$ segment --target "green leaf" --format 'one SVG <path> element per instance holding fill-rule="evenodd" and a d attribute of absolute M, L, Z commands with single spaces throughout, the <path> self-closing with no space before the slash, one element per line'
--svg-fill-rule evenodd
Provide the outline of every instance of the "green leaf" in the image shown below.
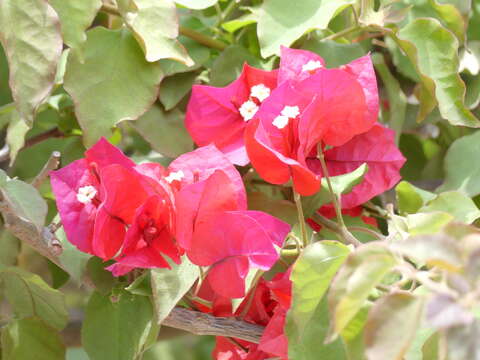
<path fill-rule="evenodd" d="M 10 179 L 0 186 L 0 191 L 4 199 L 13 213 L 17 216 L 28 222 L 33 224 L 39 232 L 43 227 L 48 209 L 45 201 L 34 187 L 22 181 L 14 179 Z"/>
<path fill-rule="evenodd" d="M 473 201 L 469 197 L 458 191 L 448 191 L 440 194 L 435 198 L 429 202 L 418 211 L 422 212 L 443 211 L 454 216 L 455 220 L 465 223 L 470 224 L 478 218 L 480 217 L 480 211 Z"/>
<path fill-rule="evenodd" d="M 89 28 L 102 4 L 102 0 L 84 0 L 80 1 L 76 0 L 48 0 L 57 13 L 60 19 L 63 41 L 71 48 L 82 50 L 82 46 L 85 42 L 87 38 L 84 32 Z"/>
<path fill-rule="evenodd" d="M 10 152 L 10 166 L 12 166 L 15 160 L 18 153 L 23 147 L 25 143 L 25 136 L 30 129 L 32 127 L 24 121 L 20 116 L 19 112 L 15 110 L 9 114 L 10 120 L 7 128 L 6 143 L 8 144 Z"/>
<path fill-rule="evenodd" d="M 9 82 L 20 118 L 28 124 L 32 125 L 37 109 L 48 96 L 53 88 L 57 63 L 62 53 L 62 41 L 58 21 L 58 16 L 46 0 L 5 0 L 0 3 L 0 38 L 8 60 L 10 77 Z"/>
<path fill-rule="evenodd" d="M 87 147 L 91 146 L 103 135 L 109 135 L 112 127 L 123 120 L 135 120 L 145 112 L 156 99 L 158 92 L 158 86 L 162 77 L 162 72 L 158 63 L 149 63 L 145 61 L 143 53 L 130 32 L 124 29 L 120 30 L 109 30 L 102 27 L 97 27 L 87 32 L 87 41 L 85 46 L 84 63 L 76 56 L 74 52 L 70 52 L 64 80 L 64 86 L 75 102 L 75 113 L 84 133 L 84 142 Z"/>
<path fill-rule="evenodd" d="M 330 181 L 334 192 L 338 195 L 347 194 L 352 191 L 353 187 L 361 182 L 368 170 L 368 166 L 365 162 L 352 172 L 346 174 L 330 177 Z M 304 197 L 302 197 L 302 204 L 305 216 L 308 218 L 323 205 L 331 202 L 331 195 L 326 178 L 322 178 L 320 190 L 315 195 Z"/>
<path fill-rule="evenodd" d="M 160 64 L 165 76 L 170 76 L 178 73 L 187 72 L 198 69 L 206 62 L 210 59 L 210 49 L 204 46 L 189 38 L 180 35 L 179 40 L 182 44 L 188 51 L 189 55 L 195 63 L 191 67 L 177 61 L 165 59 L 159 61 Z"/>
<path fill-rule="evenodd" d="M 432 234 L 436 233 L 442 229 L 446 225 L 451 222 L 455 218 L 446 212 L 438 212 L 423 213 L 409 214 L 406 219 L 406 221 L 408 228 L 408 232 L 412 235 L 428 234 Z"/>
<path fill-rule="evenodd" d="M 465 86 L 458 73 L 459 62 L 458 57 L 458 41 L 452 33 L 443 27 L 437 20 L 429 18 L 420 18 L 413 21 L 399 31 L 398 36 L 398 42 L 416 68 L 421 77 L 423 91 L 423 96 L 435 97 L 442 117 L 448 120 L 451 124 L 475 127 L 480 127 L 480 121 L 469 111 L 464 102 Z"/>
<path fill-rule="evenodd" d="M 465 41 L 465 36 L 466 24 L 461 13 L 457 7 L 451 4 L 447 4 L 439 2 L 435 0 L 429 0 L 430 5 L 436 12 L 438 16 L 448 29 L 453 32 L 458 39 L 461 44 Z"/>
<path fill-rule="evenodd" d="M 258 17 L 256 13 L 250 13 L 245 15 L 244 15 L 230 21 L 226 22 L 222 24 L 222 28 L 226 30 L 227 32 L 232 33 L 251 24 L 258 22 Z"/>
<path fill-rule="evenodd" d="M 167 58 L 176 60 L 181 62 L 188 66 L 194 65 L 193 61 L 188 55 L 184 47 L 175 39 L 178 35 L 178 21 L 175 4 L 169 0 L 127 0 L 125 1 L 119 1 L 119 9 L 125 21 L 130 27 L 143 50 L 147 61 L 152 62 Z"/>
<path fill-rule="evenodd" d="M 435 194 L 429 192 L 421 189 L 413 185 L 406 181 L 402 181 L 395 187 L 398 208 L 401 213 L 408 213 L 412 214 L 418 212 L 419 210 L 426 202 L 435 198 Z"/>
<path fill-rule="evenodd" d="M 378 53 L 373 53 L 372 59 L 376 69 L 381 78 L 386 90 L 390 107 L 388 111 L 386 121 L 391 129 L 395 130 L 395 134 L 396 144 L 398 144 L 400 136 L 402 132 L 406 115 L 407 99 L 401 88 L 399 83 L 395 77 L 393 76 L 385 62 L 384 56 Z"/>
<path fill-rule="evenodd" d="M 366 353 L 369 360 L 402 360 L 409 347 L 413 340 L 421 318 L 423 307 L 423 301 L 419 298 L 407 292 L 395 292 L 387 295 L 375 303 L 369 313 L 365 329 L 365 335 Z"/>
<path fill-rule="evenodd" d="M 315 360 L 319 359 L 326 360 L 348 360 L 341 339 L 337 339 L 329 344 L 325 344 L 324 340 L 328 333 L 330 318 L 328 308 L 328 302 L 326 297 L 324 297 L 316 308 L 310 321 L 302 334 L 302 341 L 300 344 L 289 341 L 289 358 L 297 360 Z"/>
<path fill-rule="evenodd" d="M 337 67 L 348 63 L 360 57 L 364 56 L 366 52 L 362 46 L 357 43 L 347 44 L 341 43 L 331 40 L 326 40 L 322 41 L 312 38 L 307 41 L 303 44 L 302 49 L 308 50 L 319 54 L 325 61 L 328 68 Z"/>
<path fill-rule="evenodd" d="M 457 271 L 461 268 L 463 263 L 461 251 L 456 241 L 452 238 L 444 234 L 435 234 L 431 235 L 421 235 L 413 236 L 404 241 L 395 242 L 391 245 L 394 250 L 420 263 L 431 267 L 436 266 L 451 271 Z"/>
<path fill-rule="evenodd" d="M 165 156 L 170 157 L 176 157 L 186 152 L 193 150 L 193 143 L 184 125 L 184 115 L 180 110 L 176 109 L 166 112 L 159 105 L 155 105 L 136 121 L 130 124 L 141 134 L 143 138 L 149 142 L 153 149 Z"/>
<path fill-rule="evenodd" d="M 52 328 L 48 326 L 38 318 L 26 318 L 19 320 L 15 320 L 11 322 L 6 326 L 2 328 L 1 334 L 2 354 L 2 359 L 7 360 L 23 360 L 27 359 L 44 360 L 65 360 L 65 347 L 59 334 Z"/>
<path fill-rule="evenodd" d="M 65 232 L 63 226 L 54 233 L 61 244 L 63 250 L 59 257 L 59 260 L 63 267 L 69 274 L 74 281 L 79 285 L 83 282 L 83 278 L 85 274 L 86 270 L 87 263 L 91 255 L 84 253 L 80 251 L 72 244 L 67 240 Z M 54 220 L 55 223 L 61 220 L 58 215 Z"/>
<path fill-rule="evenodd" d="M 162 81 L 160 89 L 159 100 L 164 106 L 165 110 L 170 110 L 174 108 L 190 91 L 194 83 L 198 73 L 192 72 L 187 72 L 185 73 L 181 73 L 168 77 Z"/>
<path fill-rule="evenodd" d="M 198 10 L 207 8 L 214 5 L 219 1 L 217 0 L 174 0 L 175 2 L 176 3 L 182 6 L 192 9 Z"/>
<path fill-rule="evenodd" d="M 341 335 L 346 351 L 348 360 L 365 360 L 364 330 L 365 324 L 367 320 L 368 313 L 371 307 L 371 304 L 365 304 L 359 311 L 356 315 L 342 331 Z"/>
<path fill-rule="evenodd" d="M 450 190 L 458 190 L 463 192 L 472 198 L 480 193 L 480 183 L 478 180 L 480 177 L 480 164 L 477 160 L 480 152 L 480 130 L 470 135 L 464 136 L 456 140 L 449 148 L 445 157 L 444 164 L 446 174 L 444 183 L 436 190 L 442 192 Z"/>
<path fill-rule="evenodd" d="M 137 359 L 143 348 L 153 324 L 153 320 L 154 316 L 152 306 L 149 298 L 142 296 L 135 296 L 123 290 L 114 301 L 108 296 L 103 296 L 96 292 L 93 293 L 88 303 L 85 314 L 82 330 L 82 343 L 91 360 L 103 360 L 107 359 L 126 360 L 132 360 Z"/>
<path fill-rule="evenodd" d="M 35 316 L 41 319 L 53 327 L 59 330 L 63 329 L 67 323 L 68 319 L 68 314 L 63 293 L 52 288 L 37 275 L 28 272 L 18 268 L 11 267 L 0 272 L 0 278 L 4 284 L 5 294 L 17 317 L 21 318 Z"/>
<path fill-rule="evenodd" d="M 87 271 L 89 278 L 93 283 L 95 285 L 95 289 L 102 295 L 106 295 L 110 293 L 115 283 L 115 279 L 110 271 L 105 269 L 106 264 L 98 257 L 92 256 L 88 261 L 86 265 Z"/>
<path fill-rule="evenodd" d="M 371 292 L 382 280 L 387 273 L 394 267 L 396 262 L 393 256 L 385 246 L 377 242 L 363 245 L 357 248 L 356 251 L 349 256 L 332 283 L 328 297 L 330 312 L 332 316 L 332 321 L 329 339 L 333 340 L 348 324 L 355 316 L 361 308 Z"/>
<path fill-rule="evenodd" d="M 291 278 L 293 286 L 292 295 L 292 305 L 287 316 L 285 331 L 289 341 L 289 358 L 296 359 L 337 359 L 339 350 L 342 354 L 341 343 L 337 343 L 321 346 L 321 343 L 327 332 L 328 327 L 326 323 L 318 321 L 319 317 L 325 317 L 327 312 L 326 303 L 320 304 L 334 276 L 350 252 L 347 246 L 335 241 L 323 241 L 312 244 L 305 249 L 294 265 Z"/>
<path fill-rule="evenodd" d="M 172 269 L 151 269 L 151 283 L 153 292 L 153 296 L 157 320 L 161 324 L 178 302 L 193 285 L 200 275 L 198 266 L 194 265 L 184 256 L 180 265 L 171 263 Z"/>
<path fill-rule="evenodd" d="M 237 78 L 241 73 L 245 62 L 252 66 L 258 67 L 262 68 L 260 61 L 243 47 L 238 45 L 233 45 L 226 48 L 216 59 L 211 68 L 210 81 L 210 85 L 215 86 L 225 86 Z"/>
<path fill-rule="evenodd" d="M 348 6 L 356 2 L 353 0 L 304 0 L 300 2 L 293 2 L 289 0 L 266 0 L 261 7 L 259 11 L 260 15 L 257 27 L 257 32 L 260 43 L 262 57 L 268 57 L 279 53 L 281 45 L 289 46 L 306 32 L 315 29 L 326 29 L 331 19 Z"/>
<path fill-rule="evenodd" d="M 2 249 L 0 252 L 0 268 L 11 266 L 17 265 L 17 258 L 20 252 L 21 245 L 19 240 L 15 237 L 6 229 L 2 229 L 0 232 L 0 248 Z"/>
<path fill-rule="evenodd" d="M 297 211 L 295 204 L 287 200 L 281 199 L 275 199 L 268 196 L 262 192 L 257 191 L 255 192 L 248 192 L 248 209 L 251 210 L 263 211 L 284 221 L 291 225 L 295 225 L 298 221 Z"/>

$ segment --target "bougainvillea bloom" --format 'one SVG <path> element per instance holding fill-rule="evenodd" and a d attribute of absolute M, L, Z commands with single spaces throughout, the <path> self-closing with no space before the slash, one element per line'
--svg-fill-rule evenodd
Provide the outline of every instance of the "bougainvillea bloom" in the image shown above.
<path fill-rule="evenodd" d="M 316 154 L 318 144 L 322 143 L 335 146 L 342 145 L 354 136 L 371 128 L 370 119 L 365 119 L 366 109 L 365 96 L 359 83 L 351 76 L 340 70 L 322 68 L 295 86 L 288 81 L 278 87 L 264 103 L 248 126 L 246 133 L 246 148 L 252 164 L 263 179 L 274 184 L 282 184 L 292 179 L 296 191 L 303 195 L 310 195 L 318 191 L 320 184 L 320 177 L 309 169 L 305 161 L 312 152 Z"/>
<path fill-rule="evenodd" d="M 77 160 L 61 169 L 50 173 L 53 192 L 57 200 L 57 205 L 61 220 L 68 239 L 73 244 L 80 250 L 92 254 L 100 253 L 93 243 L 95 220 L 104 195 L 100 185 L 99 171 L 108 165 L 115 164 L 130 169 L 136 165 L 118 149 L 102 138 L 99 142 L 86 152 L 84 159 Z M 114 237 L 115 243 L 122 240 Z"/>
<path fill-rule="evenodd" d="M 254 116 L 262 102 L 266 100 L 276 86 L 277 80 L 277 71 L 265 71 L 251 67 L 245 64 L 240 77 L 229 85 L 223 88 L 201 85 L 194 85 L 187 111 L 185 123 L 187 129 L 195 142 L 200 146 L 215 144 L 234 164 L 245 165 L 249 162 L 244 145 L 244 130 L 246 125 Z"/>
<path fill-rule="evenodd" d="M 291 226 L 265 213 L 246 210 L 246 206 L 238 202 L 235 186 L 225 172 L 218 170 L 207 179 L 184 187 L 176 194 L 177 208 L 180 215 L 177 222 L 177 239 L 180 245 L 185 249 L 188 256 L 193 263 L 202 266 L 210 266 L 208 276 L 213 290 L 224 297 L 235 298 L 245 296 L 245 279 L 251 267 L 264 270 L 270 269 L 279 257 L 278 252 L 275 246 L 281 247 Z"/>

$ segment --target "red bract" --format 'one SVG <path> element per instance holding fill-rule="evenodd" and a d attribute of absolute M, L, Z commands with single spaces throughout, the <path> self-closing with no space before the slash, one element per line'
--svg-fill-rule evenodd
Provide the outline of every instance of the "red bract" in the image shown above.
<path fill-rule="evenodd" d="M 286 314 L 290 306 L 291 300 L 291 281 L 289 280 L 290 270 L 284 273 L 277 274 L 273 280 L 268 282 L 261 280 L 255 289 L 253 294 L 249 294 L 239 307 L 235 314 L 236 317 L 242 316 L 245 321 L 259 325 L 266 326 L 259 344 L 253 344 L 243 340 L 235 339 L 236 343 L 222 337 L 217 337 L 216 347 L 213 352 L 213 357 L 218 360 L 234 360 L 238 359 L 251 360 L 263 360 L 275 357 L 282 359 L 288 359 L 288 342 L 284 332 Z M 249 299 L 251 295 L 254 299 Z"/>
<path fill-rule="evenodd" d="M 265 213 L 246 210 L 245 204 L 239 203 L 235 186 L 225 172 L 218 170 L 207 179 L 184 187 L 176 194 L 177 207 L 179 216 L 177 224 L 177 238 L 179 243 L 186 251 L 188 256 L 193 263 L 202 266 L 211 266 L 208 275 L 213 290 L 224 297 L 234 298 L 243 296 L 245 287 L 244 280 L 251 267 L 267 270 L 278 260 L 278 253 L 274 245 L 281 247 L 290 228 L 289 225 Z"/>
<path fill-rule="evenodd" d="M 354 170 L 364 163 L 368 164 L 369 169 L 362 182 L 354 187 L 351 193 L 342 196 L 341 200 L 343 208 L 353 208 L 369 200 L 375 196 L 384 192 L 392 187 L 399 181 L 401 177 L 399 172 L 406 160 L 396 146 L 394 140 L 394 132 L 377 123 L 371 130 L 363 134 L 357 136 L 344 145 L 325 151 L 325 158 L 330 177 L 347 173 Z M 309 168 L 321 176 L 322 173 L 319 159 L 311 158 L 307 160 Z"/>
<path fill-rule="evenodd" d="M 97 253 L 93 246 L 94 225 L 98 209 L 105 196 L 100 186 L 99 173 L 106 165 L 117 164 L 126 168 L 132 168 L 135 164 L 121 153 L 122 152 L 102 138 L 98 143 L 86 152 L 86 158 L 75 161 L 63 168 L 50 173 L 53 192 L 57 200 L 57 205 L 62 223 L 69 241 L 82 251 L 93 254 Z M 111 219 L 105 218 L 105 213 L 100 213 L 100 220 L 103 224 Z"/>
<path fill-rule="evenodd" d="M 201 146 L 213 143 L 234 163 L 238 165 L 246 165 L 249 161 L 244 148 L 244 130 L 247 123 L 254 115 L 259 106 L 276 86 L 277 80 L 277 72 L 260 70 L 249 66 L 245 64 L 242 73 L 239 78 L 226 87 L 220 88 L 202 85 L 194 85 L 187 111 L 185 123 L 188 130 L 194 141 Z"/>

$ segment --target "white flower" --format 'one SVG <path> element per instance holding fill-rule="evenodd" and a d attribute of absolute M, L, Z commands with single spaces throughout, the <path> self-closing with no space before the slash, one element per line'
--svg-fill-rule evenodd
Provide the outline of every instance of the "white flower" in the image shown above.
<path fill-rule="evenodd" d="M 244 102 L 239 109 L 239 111 L 245 122 L 253 118 L 258 109 L 258 106 L 253 101 L 249 100 L 245 102 Z"/>
<path fill-rule="evenodd" d="M 299 107 L 297 106 L 285 106 L 281 112 L 281 116 L 282 115 L 289 118 L 296 118 L 300 113 Z"/>
<path fill-rule="evenodd" d="M 250 92 L 250 97 L 254 97 L 258 99 L 261 103 L 262 102 L 267 98 L 270 96 L 271 91 L 268 87 L 261 83 L 251 87 Z"/>
<path fill-rule="evenodd" d="M 177 171 L 179 172 L 173 172 L 168 175 L 165 179 L 168 183 L 171 183 L 176 180 L 177 181 L 181 181 L 185 175 L 184 174 L 182 170 Z"/>
<path fill-rule="evenodd" d="M 84 204 L 86 204 L 90 203 L 97 193 L 97 191 L 94 186 L 89 185 L 88 186 L 84 186 L 79 188 L 76 196 L 78 201 Z"/>
<path fill-rule="evenodd" d="M 273 125 L 279 129 L 283 129 L 284 127 L 288 125 L 289 119 L 289 117 L 281 115 L 279 115 L 273 120 L 272 125 Z"/>
<path fill-rule="evenodd" d="M 302 66 L 302 72 L 312 72 L 318 69 L 323 67 L 322 63 L 319 61 L 317 61 L 311 60 Z"/>

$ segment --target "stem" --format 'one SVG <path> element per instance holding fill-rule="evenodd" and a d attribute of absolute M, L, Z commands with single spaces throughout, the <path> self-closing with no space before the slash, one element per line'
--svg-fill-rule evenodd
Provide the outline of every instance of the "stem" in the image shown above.
<path fill-rule="evenodd" d="M 232 0 L 229 4 L 225 10 L 223 14 L 223 20 L 228 20 L 229 17 L 234 10 L 240 5 L 240 1 L 234 0 Z"/>
<path fill-rule="evenodd" d="M 323 174 L 326 179 L 328 185 L 329 191 L 331 195 L 337 217 L 338 220 L 343 228 L 346 228 L 343 218 L 341 210 L 341 207 L 337 196 L 333 190 L 332 184 L 331 183 L 330 178 L 326 164 L 322 147 L 322 146 L 321 142 L 318 146 L 318 157 L 320 161 L 322 169 Z"/>
<path fill-rule="evenodd" d="M 57 169 L 60 163 L 60 159 L 61 155 L 59 151 L 53 151 L 49 159 L 40 172 L 33 180 L 31 183 L 32 186 L 38 189 L 39 187 L 45 180 L 48 176 L 50 172 L 51 171 Z"/>
<path fill-rule="evenodd" d="M 120 12 L 119 11 L 115 6 L 108 4 L 106 4 L 104 3 L 101 8 L 100 10 L 106 13 L 117 16 L 121 16 Z"/>
<path fill-rule="evenodd" d="M 362 227 L 352 226 L 353 227 L 348 227 L 348 230 L 353 231 L 357 231 L 366 233 L 371 235 L 380 240 L 385 240 L 385 237 L 381 234 L 373 230 L 366 228 Z"/>
<path fill-rule="evenodd" d="M 361 30 L 361 27 L 357 25 L 356 25 L 349 28 L 343 30 L 339 32 L 328 36 L 320 40 L 323 40 L 321 41 L 329 40 L 333 40 L 338 38 L 343 37 L 351 33 Z"/>
<path fill-rule="evenodd" d="M 302 240 L 304 246 L 307 246 L 309 241 L 308 242 L 306 227 L 305 219 L 303 211 L 303 209 L 301 201 L 301 196 L 293 189 L 294 194 L 294 198 L 297 210 L 297 212 L 300 228 L 301 228 Z"/>
<path fill-rule="evenodd" d="M 254 279 L 252 281 L 253 285 L 250 290 L 248 294 L 248 299 L 246 304 L 244 308 L 239 316 L 242 320 L 246 316 L 253 302 L 253 301 L 255 294 L 256 289 L 258 285 L 260 279 L 264 272 L 260 270 L 258 270 L 255 275 Z"/>
<path fill-rule="evenodd" d="M 312 219 L 328 229 L 338 234 L 342 238 L 345 243 L 354 245 L 355 246 L 360 246 L 362 243 L 353 236 L 346 228 L 339 226 L 336 222 L 332 221 L 317 213 L 312 214 Z"/>
<path fill-rule="evenodd" d="M 179 29 L 179 33 L 184 36 L 188 37 L 194 40 L 200 44 L 204 45 L 211 48 L 216 49 L 221 51 L 225 49 L 228 45 L 221 41 L 212 38 L 208 36 L 196 31 L 189 28 L 183 27 L 185 26 L 180 26 Z"/>
<path fill-rule="evenodd" d="M 179 33 L 184 36 L 188 37 L 205 46 L 219 50 L 223 50 L 228 46 L 226 44 L 194 30 L 187 28 L 183 26 L 179 26 Z M 118 16 L 122 16 L 118 9 L 114 6 L 105 4 L 101 7 L 101 11 L 113 15 Z"/>

